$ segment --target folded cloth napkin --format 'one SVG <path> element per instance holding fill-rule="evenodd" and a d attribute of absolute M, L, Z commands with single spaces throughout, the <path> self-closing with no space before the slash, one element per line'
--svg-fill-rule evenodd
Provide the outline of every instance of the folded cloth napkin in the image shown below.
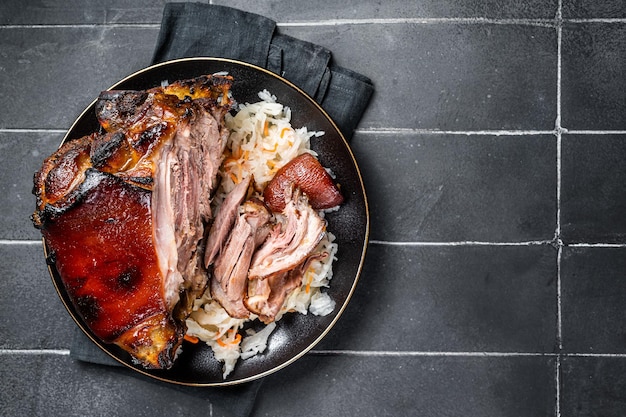
<path fill-rule="evenodd" d="M 250 63 L 267 69 L 287 79 L 316 100 L 335 122 L 347 140 L 351 138 L 370 100 L 374 87 L 370 79 L 358 73 L 333 64 L 331 52 L 326 48 L 279 33 L 275 21 L 259 15 L 224 6 L 195 3 L 168 3 L 165 7 L 160 31 L 153 59 L 153 64 L 177 58 L 207 56 L 234 59 Z"/>
<path fill-rule="evenodd" d="M 234 59 L 250 63 L 267 69 L 294 83 L 321 105 L 338 126 L 348 141 L 351 137 L 367 106 L 374 89 L 372 82 L 365 76 L 333 64 L 331 52 L 326 48 L 279 33 L 273 20 L 259 15 L 224 6 L 195 3 L 167 3 L 164 9 L 162 21 L 152 64 L 178 58 L 205 56 Z M 233 387 L 196 389 L 191 387 L 174 387 L 173 389 L 193 391 L 210 401 L 216 410 L 235 417 L 247 416 L 251 413 L 262 379 Z M 77 327 L 71 347 L 71 357 L 81 361 L 105 365 L 121 365 L 95 345 Z"/>
<path fill-rule="evenodd" d="M 219 387 L 200 387 L 182 386 L 171 384 L 171 389 L 186 395 L 192 395 L 206 400 L 211 403 L 213 411 L 212 415 L 219 416 L 248 417 L 252 412 L 258 391 L 262 384 L 263 380 L 259 379 L 254 381 L 233 386 Z M 86 336 L 77 326 L 74 332 L 70 353 L 70 357 L 76 360 L 101 365 L 117 366 L 121 367 L 122 365 L 103 351 Z M 141 375 L 132 371 L 131 375 L 145 380 L 145 378 Z"/>

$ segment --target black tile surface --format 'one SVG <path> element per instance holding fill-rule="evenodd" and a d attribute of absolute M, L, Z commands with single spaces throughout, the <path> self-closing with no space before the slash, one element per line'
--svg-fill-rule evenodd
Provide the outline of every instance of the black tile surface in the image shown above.
<path fill-rule="evenodd" d="M 66 129 L 100 92 L 131 73 L 149 65 L 159 28 L 135 28 L 99 26 L 91 27 L 15 27 L 4 28 L 0 26 L 0 33 L 3 69 L 0 73 L 3 98 L 12 100 L 12 105 L 5 105 L 0 113 L 0 128 L 15 128 Z"/>
<path fill-rule="evenodd" d="M 0 333 L 2 337 L 0 344 L 0 349 L 69 349 L 74 324 L 56 293 L 47 271 L 42 245 L 35 241 L 33 245 L 20 243 L 0 246 L 0 269 L 4 275 L 0 300 Z"/>
<path fill-rule="evenodd" d="M 626 130 L 626 67 L 623 52 L 626 48 L 626 23 L 621 21 L 609 23 L 566 23 L 563 28 L 562 65 L 562 126 L 571 130 Z"/>
<path fill-rule="evenodd" d="M 393 351 L 520 352 L 551 353 L 556 349 L 556 282 L 557 252 L 552 246 L 454 246 L 423 247 L 372 245 L 357 290 L 345 313 L 327 337 L 319 344 L 319 349 L 381 351 Z"/>
<path fill-rule="evenodd" d="M 3 415 L 10 416 L 108 416 L 112 417 L 135 416 L 143 417 L 162 416 L 186 416 L 192 412 L 213 417 L 232 417 L 228 411 L 211 403 L 210 391 L 191 387 L 185 387 L 160 383 L 145 378 L 125 368 L 104 366 L 76 362 L 63 354 L 53 354 L 46 356 L 29 355 L 28 353 L 17 353 L 11 358 L 0 355 L 0 365 L 3 384 L 12 389 L 5 389 L 0 393 Z M 233 401 L 237 401 L 237 395 L 247 392 L 247 386 L 230 390 Z"/>
<path fill-rule="evenodd" d="M 312 27 L 286 27 L 280 29 L 286 34 L 315 42 L 332 50 L 336 63 L 370 75 L 376 86 L 375 96 L 361 124 L 361 128 L 401 128 L 451 130 L 515 129 L 532 130 L 552 130 L 555 124 L 557 63 L 556 46 L 556 34 L 553 28 L 529 25 L 487 24 L 462 24 L 434 22 L 420 25 L 410 24 L 347 25 L 338 31 L 335 25 Z M 354 48 L 355 43 L 364 48 Z"/>
<path fill-rule="evenodd" d="M 563 359 L 561 367 L 562 371 L 561 389 L 562 397 L 561 416 L 586 417 L 591 416 L 614 417 L 623 416 L 626 405 L 626 391 L 625 380 L 623 376 L 626 371 L 626 361 L 619 357 L 567 357 Z"/>
<path fill-rule="evenodd" d="M 223 4 L 260 14 L 266 14 L 281 22 L 295 22 L 313 19 L 320 20 L 347 19 L 363 19 L 400 18 L 404 19 L 419 18 L 494 18 L 513 19 L 517 18 L 534 19 L 553 19 L 557 10 L 557 0 L 546 1 L 532 0 L 520 2 L 512 1 L 485 0 L 465 2 L 449 0 L 440 1 L 436 0 L 427 0 L 416 2 L 408 2 L 401 0 L 392 0 L 382 3 L 353 0 L 338 2 L 331 0 L 325 0 L 314 2 L 294 2 L 275 0 L 261 2 L 214 0 L 213 4 Z"/>
<path fill-rule="evenodd" d="M 0 239 L 40 239 L 40 234 L 31 224 L 30 215 L 34 209 L 34 197 L 32 193 L 34 172 L 39 169 L 44 158 L 55 150 L 61 142 L 62 134 L 58 133 L 44 133 L 0 132 L 0 165 L 5 168 L 0 171 L 0 187 L 3 191 L 0 195 L 0 205 L 3 209 L 3 214 L 0 218 Z"/>
<path fill-rule="evenodd" d="M 550 240 L 554 237 L 556 222 L 556 139 L 551 135 L 523 136 L 490 136 L 395 134 L 357 134 L 351 143 L 360 164 L 371 205 L 372 224 L 371 237 L 376 240 L 399 241 L 477 241 L 500 242 Z M 385 148 L 386 157 L 381 159 L 376 151 Z"/>
<path fill-rule="evenodd" d="M 329 47 L 335 64 L 360 72 L 373 80 L 376 91 L 351 143 L 368 193 L 371 217 L 371 241 L 359 284 L 342 317 L 314 350 L 282 370 L 265 378 L 251 417 L 307 415 L 374 416 L 625 416 L 624 375 L 626 364 L 624 320 L 626 253 L 625 191 L 626 117 L 626 9 L 622 0 L 420 1 L 336 1 L 267 0 L 262 2 L 202 0 L 260 13 L 278 22 L 279 32 Z M 150 62 L 165 1 L 7 1 L 0 6 L 0 219 L 0 416 L 115 416 L 188 415 L 227 416 L 202 389 L 188 389 L 146 379 L 126 370 L 81 363 L 68 355 L 75 326 L 57 296 L 46 269 L 40 238 L 28 219 L 34 207 L 32 175 L 45 156 L 57 147 L 64 131 L 101 90 Z"/>
<path fill-rule="evenodd" d="M 581 19 L 609 19 L 622 18 L 626 17 L 626 5 L 623 0 L 606 0 L 602 1 L 590 0 L 568 0 L 563 2 L 562 14 L 564 18 Z"/>
<path fill-rule="evenodd" d="M 626 157 L 626 135 L 564 135 L 562 141 L 562 170 L 563 174 L 561 196 L 561 212 L 562 236 L 564 241 L 576 243 L 626 243 L 626 219 L 623 214 L 626 209 L 626 190 L 624 186 L 626 179 L 626 170 L 623 162 Z"/>
<path fill-rule="evenodd" d="M 32 1 L 4 0 L 0 13 L 0 25 L 51 24 L 124 24 L 141 22 L 146 23 L 157 23 L 161 21 L 163 7 L 166 2 L 165 0 L 136 0 L 130 3 L 123 0 L 105 0 L 89 4 L 82 0 L 50 1 Z"/>
<path fill-rule="evenodd" d="M 626 282 L 623 277 L 626 266 L 626 247 L 614 248 L 579 247 L 579 248 L 564 248 L 561 262 L 562 274 L 562 302 L 563 318 L 562 329 L 563 351 L 571 353 L 626 353 L 626 312 L 624 308 L 626 301 Z"/>
<path fill-rule="evenodd" d="M 302 410 L 308 416 L 422 416 L 494 416 L 505 417 L 554 415 L 554 403 L 556 388 L 554 376 L 555 364 L 553 358 L 539 356 L 527 357 L 434 357 L 422 356 L 384 357 L 334 356 L 327 357 L 309 356 L 291 367 L 270 377 L 261 389 L 255 415 L 280 417 L 292 415 L 289 410 Z M 271 397 L 265 396 L 263 392 L 273 392 Z"/>

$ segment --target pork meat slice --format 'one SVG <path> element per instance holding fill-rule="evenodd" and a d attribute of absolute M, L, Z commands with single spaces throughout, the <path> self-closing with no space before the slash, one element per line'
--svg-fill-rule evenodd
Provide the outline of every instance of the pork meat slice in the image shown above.
<path fill-rule="evenodd" d="M 222 250 L 237 216 L 239 208 L 246 196 L 251 182 L 251 177 L 246 177 L 231 190 L 224 199 L 217 212 L 210 229 L 205 248 L 204 262 L 206 267 L 213 263 L 219 252 Z"/>
<path fill-rule="evenodd" d="M 268 235 L 269 231 L 270 212 L 261 201 L 252 198 L 243 204 L 242 213 L 238 215 L 223 250 L 219 254 L 214 265 L 210 288 L 212 298 L 219 302 L 232 318 L 249 318 L 249 312 L 243 302 L 246 293 L 248 272 L 254 251 Z"/>
<path fill-rule="evenodd" d="M 309 205 L 307 197 L 303 195 L 299 188 L 290 187 L 291 191 L 286 196 L 285 207 L 282 212 L 283 222 L 277 223 L 279 227 L 275 227 L 262 245 L 254 254 L 248 275 L 250 279 L 262 278 L 293 269 L 300 264 L 311 254 L 325 234 L 326 228 L 326 223 L 313 208 Z"/>
<path fill-rule="evenodd" d="M 275 321 L 284 304 L 286 299 L 291 292 L 302 285 L 304 276 L 312 261 L 324 258 L 329 255 L 325 252 L 310 255 L 303 263 L 289 271 L 283 272 L 279 272 L 263 278 L 258 278 L 250 280 L 248 284 L 247 294 L 244 300 L 244 304 L 249 311 L 257 315 L 263 323 L 268 324 Z"/>
<path fill-rule="evenodd" d="M 228 132 L 222 119 L 232 104 L 229 93 L 232 77 L 205 76 L 144 91 L 104 91 L 95 105 L 96 115 L 103 131 L 65 142 L 55 153 L 46 159 L 33 180 L 37 206 L 32 218 L 44 237 L 50 262 L 54 265 L 74 306 L 91 331 L 104 342 L 116 344 L 128 352 L 135 361 L 148 368 L 168 368 L 172 365 L 186 329 L 185 320 L 191 309 L 193 300 L 207 289 L 208 277 L 202 261 L 205 229 L 212 218 L 210 203 Z"/>

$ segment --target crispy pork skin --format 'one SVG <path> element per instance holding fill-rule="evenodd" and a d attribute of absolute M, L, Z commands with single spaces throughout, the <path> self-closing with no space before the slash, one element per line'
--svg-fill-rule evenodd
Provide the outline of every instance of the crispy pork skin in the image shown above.
<path fill-rule="evenodd" d="M 72 205 L 62 212 L 50 216 L 42 232 L 49 249 L 49 258 L 55 265 L 76 308 L 90 329 L 106 343 L 120 343 L 119 338 L 134 332 L 141 332 L 142 339 L 128 345 L 122 344 L 138 361 L 158 367 L 168 367 L 178 347 L 184 330 L 183 326 L 167 315 L 168 308 L 152 236 L 152 223 L 150 193 L 127 183 L 112 175 L 87 169 L 85 179 L 71 197 L 82 202 Z"/>
<path fill-rule="evenodd" d="M 46 159 L 34 178 L 36 209 L 32 218 L 44 237 L 49 256 L 78 312 L 94 334 L 104 342 L 116 344 L 129 352 L 135 361 L 148 368 L 168 368 L 172 365 L 186 329 L 184 322 L 195 298 L 204 292 L 208 285 L 208 277 L 202 261 L 205 230 L 212 218 L 210 203 L 228 132 L 222 119 L 230 107 L 229 89 L 232 77 L 205 76 L 144 91 L 104 91 L 95 105 L 96 115 L 103 131 L 66 142 L 52 155 Z"/>

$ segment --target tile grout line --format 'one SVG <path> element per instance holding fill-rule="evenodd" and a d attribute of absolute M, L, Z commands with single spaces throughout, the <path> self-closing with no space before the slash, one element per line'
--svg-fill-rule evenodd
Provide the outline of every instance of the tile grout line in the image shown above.
<path fill-rule="evenodd" d="M 554 357 L 558 354 L 553 353 L 531 352 L 507 352 L 485 351 L 371 351 L 349 350 L 330 350 L 311 350 L 308 354 L 322 356 L 351 356 L 374 357 Z"/>
<path fill-rule="evenodd" d="M 587 135 L 613 135 L 611 134 L 620 135 L 626 135 L 626 130 L 570 130 L 561 128 L 562 133 L 572 134 Z"/>
<path fill-rule="evenodd" d="M 104 23 L 90 23 L 68 24 L 8 24 L 0 25 L 0 29 L 78 29 L 82 28 L 91 29 L 100 28 L 111 29 L 116 28 L 159 29 L 162 23 L 114 23 L 106 22 Z"/>
<path fill-rule="evenodd" d="M 547 246 L 554 245 L 554 240 L 510 242 L 474 241 L 395 241 L 371 240 L 367 243 L 374 245 L 383 246 L 416 247 L 428 247 L 481 246 L 539 246 L 543 245 Z M 580 243 L 560 244 L 564 247 L 577 248 L 626 248 L 626 243 Z M 39 239 L 0 239 L 0 245 L 41 245 L 42 241 Z"/>
<path fill-rule="evenodd" d="M 562 180 L 562 135 L 563 131 L 562 124 L 562 29 L 563 22 L 562 15 L 562 0 L 558 0 L 555 19 L 557 40 L 556 107 L 556 119 L 555 123 L 556 137 L 556 201 L 557 207 L 556 220 L 555 241 L 557 246 L 556 285 L 556 313 L 557 327 L 556 331 L 557 347 L 557 354 L 555 360 L 555 417 L 561 417 L 561 361 L 563 348 L 562 339 L 562 279 L 561 275 L 563 244 L 561 233 L 561 202 Z"/>
<path fill-rule="evenodd" d="M 478 241 L 455 241 L 443 242 L 421 241 L 393 241 L 371 240 L 368 242 L 373 245 L 388 246 L 463 246 L 529 246 L 550 245 L 554 242 L 550 240 L 536 241 L 512 242 L 500 242 Z"/>
<path fill-rule="evenodd" d="M 556 377 L 555 380 L 555 394 L 556 398 L 555 411 L 555 417 L 561 417 L 561 388 L 560 390 L 561 384 L 561 355 L 559 352 L 555 359 L 555 373 Z"/>
<path fill-rule="evenodd" d="M 0 245 L 8 245 L 6 246 L 15 245 L 42 245 L 42 240 L 20 240 L 4 239 L 0 239 Z"/>
<path fill-rule="evenodd" d="M 476 17 L 428 17 L 396 18 L 391 17 L 385 18 L 339 19 L 332 19 L 309 21 L 276 22 L 278 27 L 307 27 L 348 25 L 393 24 L 489 24 L 512 25 L 521 25 L 547 27 L 554 27 L 556 19 L 544 18 L 498 18 Z M 161 27 L 161 22 L 145 23 L 136 23 L 132 22 L 124 23 L 106 22 L 100 23 L 56 23 L 26 24 L 0 24 L 0 29 L 37 29 L 60 28 L 136 28 L 157 29 Z M 626 23 L 626 18 L 559 18 L 559 22 L 564 23 L 581 24 L 590 23 L 619 24 Z"/>
<path fill-rule="evenodd" d="M 318 350 L 312 349 L 307 354 L 323 356 L 349 356 L 392 357 L 548 357 L 558 359 L 560 365 L 560 358 L 605 358 L 626 359 L 626 353 L 584 353 L 580 352 L 566 353 L 542 352 L 510 352 L 488 351 L 378 351 L 342 350 L 334 350 L 330 349 L 324 350 Z"/>
<path fill-rule="evenodd" d="M 550 27 L 554 26 L 554 20 L 546 18 L 497 18 L 475 17 L 408 17 L 406 18 L 381 18 L 330 19 L 315 21 L 304 21 L 278 22 L 276 26 L 283 27 L 301 27 L 324 26 L 357 25 L 381 24 L 385 25 L 398 24 L 489 24 L 512 25 L 520 25 Z"/>
<path fill-rule="evenodd" d="M 404 246 L 408 247 L 413 246 L 417 247 L 422 246 L 424 247 L 429 246 L 539 246 L 543 245 L 555 246 L 554 240 L 531 241 L 513 242 L 501 242 L 479 241 L 419 241 L 397 241 L 369 240 L 370 244 L 382 246 Z M 560 241 L 556 243 L 556 247 L 585 248 L 626 248 L 626 243 L 577 243 L 565 244 Z"/>
<path fill-rule="evenodd" d="M 428 129 L 394 128 L 360 128 L 355 130 L 355 133 L 369 135 L 373 134 L 392 135 L 408 135 L 413 134 L 436 135 L 462 135 L 471 136 L 475 135 L 498 136 L 518 136 L 541 135 L 556 135 L 556 130 L 450 130 Z M 62 134 L 66 133 L 69 129 L 37 128 L 0 128 L 0 133 L 47 133 Z M 584 135 L 626 135 L 626 130 L 569 130 L 561 128 L 561 133 Z"/>
<path fill-rule="evenodd" d="M 562 22 L 561 16 L 562 10 L 562 0 L 558 0 L 557 21 L 557 66 L 556 117 L 555 125 L 556 133 L 556 173 L 557 177 L 556 186 L 556 202 L 557 206 L 556 215 L 556 221 L 555 240 L 559 249 L 557 257 L 557 335 L 559 353 L 562 349 L 562 336 L 561 297 L 561 257 L 563 245 L 562 237 L 561 210 L 562 176 L 562 108 L 561 104 L 562 90 Z"/>
<path fill-rule="evenodd" d="M 560 409 L 561 403 L 561 362 L 563 355 L 562 332 L 562 295 L 561 272 L 561 262 L 563 245 L 559 243 L 557 251 L 557 277 L 556 281 L 557 303 L 557 354 L 555 358 L 555 384 L 556 406 L 556 417 L 560 417 L 561 415 Z"/>
<path fill-rule="evenodd" d="M 410 134 L 452 135 L 465 135 L 467 136 L 478 135 L 507 136 L 542 135 L 552 135 L 556 132 L 553 130 L 466 130 L 468 131 L 462 130 L 457 131 L 453 130 L 423 129 L 399 128 L 372 128 L 368 129 L 356 129 L 354 133 L 365 134 L 383 134 L 387 135 Z"/>
<path fill-rule="evenodd" d="M 548 27 L 553 27 L 562 23 L 582 24 L 589 23 L 626 23 L 626 18 L 563 18 L 560 16 L 558 20 L 551 18 L 499 18 L 477 17 L 421 17 L 393 18 L 331 19 L 312 21 L 303 21 L 277 22 L 277 26 L 281 27 L 300 27 L 323 26 L 355 25 L 376 24 L 484 24 L 517 25 Z"/>
<path fill-rule="evenodd" d="M 626 359 L 626 353 L 586 353 L 582 352 L 564 353 L 540 352 L 511 352 L 489 351 L 386 351 L 374 350 L 370 351 L 364 350 L 335 350 L 331 349 L 319 350 L 313 349 L 306 354 L 324 356 L 350 356 L 373 357 L 551 357 L 556 359 L 560 362 L 560 358 L 564 357 L 581 358 L 607 358 Z M 0 356 L 5 355 L 22 355 L 41 356 L 48 355 L 69 356 L 72 352 L 68 349 L 22 349 L 0 348 Z"/>
<path fill-rule="evenodd" d="M 566 357 L 587 358 L 585 357 L 594 358 L 626 358 L 626 353 L 578 353 L 575 352 L 571 353 L 562 353 L 561 356 Z"/>
<path fill-rule="evenodd" d="M 48 133 L 61 134 L 66 133 L 69 129 L 60 129 L 38 128 L 0 128 L 0 133 Z"/>
<path fill-rule="evenodd" d="M 560 20 L 564 23 L 607 23 L 611 24 L 612 23 L 626 23 L 626 18 L 568 18 Z"/>
<path fill-rule="evenodd" d="M 616 243 L 571 243 L 573 244 L 568 244 L 565 246 L 572 248 L 622 248 L 626 247 L 626 244 Z"/>
<path fill-rule="evenodd" d="M 12 349 L 2 348 L 0 351 L 0 355 L 35 355 L 33 356 L 40 355 L 57 355 L 66 356 L 70 355 L 70 349 Z"/>

